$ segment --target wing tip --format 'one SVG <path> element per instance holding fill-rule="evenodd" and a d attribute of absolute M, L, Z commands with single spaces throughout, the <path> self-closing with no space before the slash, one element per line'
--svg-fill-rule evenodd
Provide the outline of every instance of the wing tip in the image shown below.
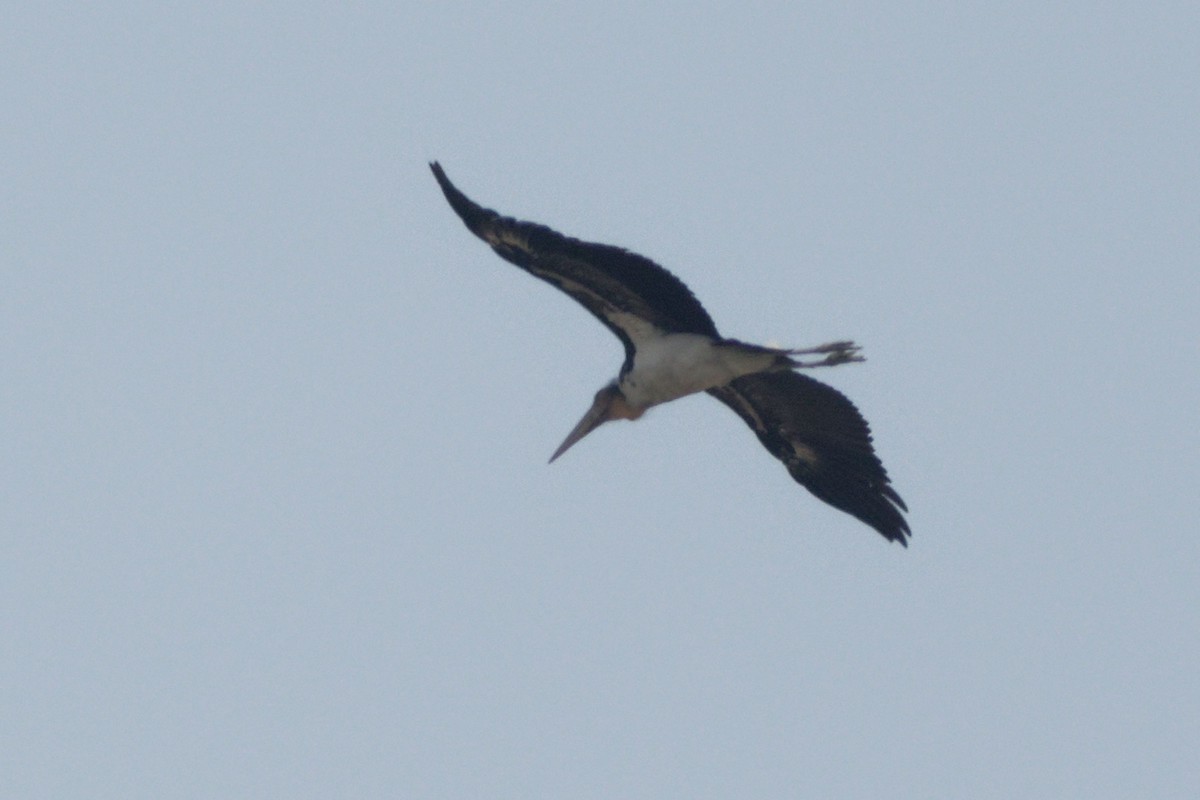
<path fill-rule="evenodd" d="M 902 546 L 908 548 L 908 541 L 912 535 L 911 530 L 906 520 L 896 512 L 896 519 L 889 525 L 872 525 L 876 530 L 888 540 L 893 542 L 897 542 Z"/>
<path fill-rule="evenodd" d="M 912 533 L 907 520 L 901 512 L 908 513 L 908 507 L 890 483 L 885 483 L 880 489 L 887 511 L 886 515 L 888 518 L 880 525 L 872 526 L 890 541 L 897 541 L 906 548 Z"/>
<path fill-rule="evenodd" d="M 907 549 L 912 534 L 908 521 L 901 512 L 908 510 L 888 483 L 867 495 L 860 495 L 856 498 L 833 495 L 827 492 L 815 491 L 813 486 L 805 486 L 817 497 L 832 506 L 854 517 L 877 532 L 890 542 L 897 542 Z"/>
<path fill-rule="evenodd" d="M 451 207 L 473 233 L 482 237 L 484 222 L 488 219 L 496 216 L 495 212 L 484 208 L 472 201 L 453 184 L 438 161 L 434 160 L 429 162 L 429 166 L 445 197 Z"/>

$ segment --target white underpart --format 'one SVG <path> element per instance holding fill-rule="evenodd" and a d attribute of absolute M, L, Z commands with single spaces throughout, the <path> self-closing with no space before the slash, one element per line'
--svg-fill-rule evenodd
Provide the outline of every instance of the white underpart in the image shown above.
<path fill-rule="evenodd" d="M 628 403 L 636 407 L 645 408 L 725 384 L 738 377 L 768 369 L 777 360 L 774 354 L 749 352 L 728 346 L 715 346 L 709 337 L 695 334 L 668 334 L 644 339 L 637 348 L 632 368 L 620 381 L 620 388 Z"/>
<path fill-rule="evenodd" d="M 665 332 L 650 322 L 636 315 L 625 312 L 613 311 L 607 313 L 609 320 L 624 331 L 634 346 L 638 350 L 667 335 Z"/>

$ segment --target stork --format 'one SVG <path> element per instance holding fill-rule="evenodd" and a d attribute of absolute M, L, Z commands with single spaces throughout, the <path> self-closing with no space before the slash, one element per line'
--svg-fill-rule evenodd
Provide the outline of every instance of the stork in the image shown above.
<path fill-rule="evenodd" d="M 901 511 L 908 511 L 875 453 L 868 424 L 849 399 L 831 387 L 796 371 L 862 361 L 858 346 L 847 340 L 801 349 L 760 346 L 720 336 L 709 314 L 680 279 L 649 259 L 619 247 L 576 240 L 536 223 L 516 220 L 474 203 L 452 184 L 437 161 L 429 165 L 451 207 L 470 230 L 506 260 L 573 297 L 616 335 L 624 346 L 625 360 L 617 376 L 596 393 L 591 407 L 550 458 L 551 463 L 606 421 L 639 418 L 651 407 L 703 391 L 730 407 L 752 428 L 768 451 L 785 464 L 792 477 L 819 499 L 859 519 L 890 540 L 906 545 L 911 532 Z"/>

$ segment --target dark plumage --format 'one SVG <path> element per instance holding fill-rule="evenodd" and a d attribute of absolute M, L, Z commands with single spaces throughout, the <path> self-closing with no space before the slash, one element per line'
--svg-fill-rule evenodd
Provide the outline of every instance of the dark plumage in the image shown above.
<path fill-rule="evenodd" d="M 867 422 L 842 393 L 793 369 L 840 364 L 861 359 L 852 343 L 838 342 L 806 350 L 764 348 L 720 337 L 711 317 L 682 281 L 649 259 L 618 247 L 578 241 L 538 224 L 516 220 L 475 204 L 453 185 L 436 162 L 429 165 L 449 203 L 469 229 L 505 259 L 565 292 L 589 310 L 623 342 L 626 358 L 618 379 L 597 394 L 593 408 L 558 451 L 556 457 L 600 424 L 615 418 L 636 419 L 648 406 L 696 391 L 706 391 L 744 418 L 770 453 L 784 463 L 792 477 L 819 499 L 859 519 L 888 539 L 906 545 L 910 529 L 901 511 L 908 511 L 875 453 Z M 672 393 L 669 381 L 656 387 L 667 394 L 637 403 L 630 400 L 659 378 L 656 368 L 670 375 L 695 362 L 697 369 L 720 369 L 729 358 L 729 377 L 697 386 L 690 383 Z M 805 363 L 791 357 L 800 354 L 823 354 L 824 360 Z M 652 352 L 645 364 L 638 360 L 639 352 Z M 663 358 L 680 360 L 659 365 Z"/>
<path fill-rule="evenodd" d="M 717 328 L 708 313 L 681 280 L 648 258 L 615 246 L 586 242 L 563 235 L 543 225 L 516 220 L 475 204 L 451 183 L 438 162 L 429 165 L 449 203 L 470 230 L 490 245 L 500 256 L 537 277 L 561 289 L 582 304 L 621 339 L 628 357 L 632 358 L 631 332 L 614 323 L 614 313 L 624 312 L 652 322 L 660 330 L 670 333 L 695 333 L 718 338 Z"/>
<path fill-rule="evenodd" d="M 767 450 L 784 463 L 792 477 L 818 498 L 868 524 L 889 539 L 905 544 L 911 529 L 899 511 L 908 509 L 890 484 L 887 473 L 875 453 L 868 424 L 850 400 L 830 386 L 791 370 L 743 376 L 724 386 L 708 389 L 708 393 L 736 411 L 754 431 Z"/>

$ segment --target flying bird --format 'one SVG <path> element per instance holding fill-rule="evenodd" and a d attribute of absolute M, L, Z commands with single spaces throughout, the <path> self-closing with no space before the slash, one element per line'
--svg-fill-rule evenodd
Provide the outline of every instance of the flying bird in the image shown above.
<path fill-rule="evenodd" d="M 855 343 L 842 340 L 802 350 L 760 346 L 722 337 L 705 309 L 680 279 L 649 259 L 621 248 L 570 238 L 540 224 L 516 220 L 474 203 L 452 184 L 437 161 L 429 165 L 446 198 L 468 229 L 491 246 L 499 256 L 571 296 L 615 334 L 624 346 L 625 360 L 617 376 L 595 394 L 592 406 L 553 454 L 551 463 L 602 423 L 618 419 L 636 420 L 650 408 L 702 390 L 728 406 L 752 428 L 765 448 L 785 465 L 793 478 L 819 499 L 859 519 L 888 539 L 906 545 L 911 532 L 901 511 L 908 511 L 873 449 L 869 426 L 850 400 L 831 387 L 796 371 L 863 360 Z"/>

